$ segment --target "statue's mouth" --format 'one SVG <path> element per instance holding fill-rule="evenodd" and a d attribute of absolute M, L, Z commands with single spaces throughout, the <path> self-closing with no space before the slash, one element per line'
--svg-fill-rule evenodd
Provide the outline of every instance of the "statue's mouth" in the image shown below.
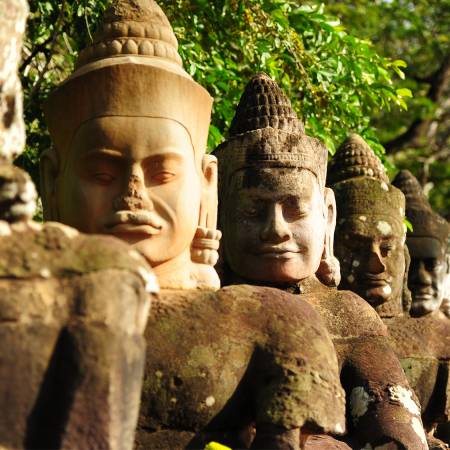
<path fill-rule="evenodd" d="M 434 298 L 434 293 L 432 290 L 428 289 L 420 289 L 418 290 L 414 290 L 413 293 L 414 300 L 424 300 L 422 301 L 430 300 Z"/>
<path fill-rule="evenodd" d="M 159 234 L 162 229 L 162 222 L 152 211 L 119 211 L 114 214 L 112 220 L 104 227 L 108 233 L 119 235 L 138 234 L 153 236 Z"/>
<path fill-rule="evenodd" d="M 259 248 L 255 255 L 265 258 L 271 258 L 280 259 L 284 258 L 286 259 L 295 257 L 300 252 L 297 248 L 289 247 L 265 246 L 266 247 Z"/>
<path fill-rule="evenodd" d="M 386 274 L 375 275 L 371 274 L 364 274 L 360 276 L 360 280 L 368 287 L 382 287 L 387 285 L 391 282 L 390 277 L 386 276 Z"/>

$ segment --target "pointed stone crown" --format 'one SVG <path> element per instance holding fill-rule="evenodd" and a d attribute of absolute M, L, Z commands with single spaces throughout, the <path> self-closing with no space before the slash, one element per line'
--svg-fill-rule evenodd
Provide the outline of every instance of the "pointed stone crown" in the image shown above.
<path fill-rule="evenodd" d="M 164 13 L 154 0 L 116 0 L 105 13 L 103 21 L 94 37 L 94 43 L 80 52 L 77 68 L 94 61 L 108 57 L 114 57 L 130 55 L 149 57 L 159 57 L 173 62 L 182 67 L 181 58 L 178 53 L 178 43 L 169 21 Z"/>
<path fill-rule="evenodd" d="M 181 59 L 177 51 L 178 44 L 168 19 L 154 0 L 115 0 L 105 14 L 103 22 L 93 44 L 81 52 L 76 71 L 51 94 L 44 107 L 51 137 L 59 157 L 66 158 L 73 138 L 80 126 L 89 120 L 111 116 L 161 118 L 175 121 L 182 125 L 190 135 L 196 159 L 200 161 L 205 152 L 209 127 L 212 99 L 208 92 L 194 80 L 182 67 Z"/>
<path fill-rule="evenodd" d="M 408 231 L 408 236 L 415 237 L 430 237 L 435 238 L 441 242 L 444 250 L 447 248 L 447 241 L 450 231 L 450 227 L 447 221 L 438 214 L 433 211 L 429 202 L 425 195 L 419 182 L 409 170 L 401 170 L 393 180 L 392 184 L 398 187 L 404 194 L 406 198 L 406 217 L 412 223 L 413 231 Z"/>
<path fill-rule="evenodd" d="M 324 186 L 326 175 L 326 168 L 328 151 L 322 142 L 305 134 L 304 126 L 293 109 L 289 100 L 274 80 L 262 72 L 253 77 L 247 85 L 238 106 L 230 128 L 228 138 L 213 152 L 219 158 L 219 183 L 221 187 L 227 185 L 232 175 L 238 170 L 253 167 L 261 168 L 268 167 L 284 167 L 301 168 L 309 170 L 316 175 L 321 185 Z"/>
<path fill-rule="evenodd" d="M 259 73 L 254 76 L 247 85 L 241 98 L 232 121 L 229 132 L 229 137 L 231 137 L 256 130 L 270 127 L 290 133 L 304 133 L 304 126 L 293 109 L 290 101 L 275 82 L 265 73 Z"/>
<path fill-rule="evenodd" d="M 380 160 L 375 154 L 371 148 L 362 137 L 352 132 L 337 150 L 330 163 L 327 183 L 331 185 L 343 180 L 360 176 L 371 177 L 385 183 L 390 183 L 386 174 L 385 169 Z"/>
<path fill-rule="evenodd" d="M 383 216 L 388 217 L 391 224 L 395 224 L 394 231 L 398 234 L 404 234 L 403 222 L 405 211 L 405 201 L 404 196 L 400 190 L 390 184 L 384 168 L 381 162 L 367 143 L 358 134 L 351 134 L 338 149 L 331 160 L 327 183 L 335 192 L 338 217 L 338 223 L 345 223 L 342 221 L 351 216 Z"/>
<path fill-rule="evenodd" d="M 410 171 L 406 170 L 401 170 L 396 176 L 392 182 L 392 184 L 398 188 L 404 193 L 406 200 L 407 204 L 407 208 L 416 205 L 421 208 L 426 209 L 432 209 L 426 197 L 418 180 Z"/>

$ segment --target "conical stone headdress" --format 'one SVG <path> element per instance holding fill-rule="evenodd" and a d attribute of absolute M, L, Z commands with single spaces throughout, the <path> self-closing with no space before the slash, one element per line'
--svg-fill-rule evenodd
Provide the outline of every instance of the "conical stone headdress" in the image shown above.
<path fill-rule="evenodd" d="M 386 183 L 390 183 L 384 167 L 379 159 L 363 138 L 357 134 L 351 133 L 338 149 L 330 162 L 330 166 L 328 172 L 327 184 L 332 185 L 340 181 L 360 176 L 365 176 L 374 178 Z"/>
<path fill-rule="evenodd" d="M 326 176 L 327 149 L 320 141 L 305 134 L 303 124 L 298 118 L 289 101 L 275 81 L 265 74 L 261 73 L 254 76 L 247 85 L 241 98 L 229 131 L 228 137 L 225 142 L 218 146 L 214 153 L 219 158 L 219 183 L 221 187 L 228 186 L 231 176 L 238 170 L 254 167 L 292 167 L 308 169 L 317 176 L 322 186 Z"/>
<path fill-rule="evenodd" d="M 327 183 L 335 192 L 338 216 L 338 222 L 352 215 L 364 216 L 385 216 L 390 218 L 389 222 L 395 224 L 395 233 L 404 234 L 403 222 L 405 211 L 405 201 L 404 196 L 400 190 L 390 184 L 382 164 L 368 144 L 358 135 L 351 134 L 337 150 L 330 164 Z"/>
<path fill-rule="evenodd" d="M 104 21 L 92 45 L 81 51 L 76 70 L 50 97 L 45 107 L 51 137 L 61 157 L 68 151 L 73 137 L 79 126 L 90 119 L 107 116 L 132 116 L 165 118 L 173 120 L 185 127 L 191 137 L 195 153 L 202 154 L 206 147 L 212 99 L 206 90 L 198 84 L 183 70 L 180 56 L 177 51 L 178 44 L 167 17 L 154 0 L 116 0 L 104 16 Z"/>
<path fill-rule="evenodd" d="M 408 236 L 415 237 L 430 237 L 438 239 L 446 250 L 447 245 L 447 241 L 450 231 L 450 226 L 446 220 L 432 210 L 419 182 L 408 170 L 402 170 L 396 176 L 392 184 L 396 186 L 404 193 L 406 200 L 406 217 L 412 223 L 413 231 L 408 231 Z"/>

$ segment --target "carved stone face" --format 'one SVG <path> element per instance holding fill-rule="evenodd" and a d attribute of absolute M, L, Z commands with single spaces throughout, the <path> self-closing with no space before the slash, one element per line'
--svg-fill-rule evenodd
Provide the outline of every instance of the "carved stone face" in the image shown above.
<path fill-rule="evenodd" d="M 412 314 L 417 315 L 422 315 L 430 313 L 439 309 L 444 295 L 444 285 L 446 273 L 446 258 L 441 244 L 437 239 L 429 237 L 408 237 L 407 244 L 411 257 L 411 261 L 408 278 L 408 286 L 411 291 L 413 301 L 411 309 Z"/>
<path fill-rule="evenodd" d="M 247 169 L 239 171 L 234 175 L 223 202 L 221 211 L 222 216 L 221 223 L 224 235 L 225 257 L 232 271 L 241 277 L 252 280 L 273 283 L 284 283 L 297 282 L 313 274 L 317 271 L 324 248 L 324 242 L 327 225 L 324 197 L 317 180 L 313 174 L 306 170 L 287 168 L 269 168 L 265 169 Z"/>
<path fill-rule="evenodd" d="M 198 223 L 201 192 L 200 169 L 196 163 L 190 137 L 185 128 L 175 121 L 160 118 L 130 117 L 117 116 L 92 119 L 81 126 L 73 139 L 67 162 L 58 181 L 57 192 L 57 206 L 60 221 L 87 233 L 113 234 L 131 244 L 144 255 L 154 268 L 188 251 Z"/>
<path fill-rule="evenodd" d="M 350 217 L 339 223 L 336 233 L 339 237 L 335 242 L 335 253 L 341 264 L 342 281 L 340 287 L 354 291 L 369 302 L 373 306 L 377 306 L 395 298 L 400 298 L 402 290 L 405 271 L 405 262 L 403 237 L 393 232 L 394 228 L 387 217 L 356 215 Z"/>

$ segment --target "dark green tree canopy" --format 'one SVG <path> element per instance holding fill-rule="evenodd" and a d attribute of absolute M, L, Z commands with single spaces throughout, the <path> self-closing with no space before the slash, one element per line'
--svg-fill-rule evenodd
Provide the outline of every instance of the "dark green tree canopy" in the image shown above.
<path fill-rule="evenodd" d="M 363 35 L 361 23 L 354 34 L 351 12 L 356 15 L 368 2 L 357 2 L 358 7 L 353 8 L 348 1 L 340 10 L 337 5 L 303 4 L 293 0 L 159 0 L 171 22 L 180 44 L 180 53 L 187 71 L 208 90 L 215 100 L 208 144 L 210 150 L 220 143 L 230 124 L 236 106 L 247 80 L 257 72 L 264 71 L 276 80 L 290 97 L 297 112 L 303 118 L 308 133 L 322 139 L 332 152 L 351 130 L 361 134 L 382 157 L 384 150 L 378 138 L 386 135 L 375 129 L 386 111 L 395 110 L 395 117 L 403 117 L 398 113 L 406 107 L 411 94 L 410 85 L 397 83 L 404 78 L 405 62 L 393 51 L 386 58 L 381 44 L 377 48 L 371 41 L 376 34 Z M 98 22 L 109 0 L 37 0 L 30 3 L 31 12 L 21 72 L 25 93 L 25 108 L 28 136 L 27 150 L 20 162 L 37 178 L 36 164 L 40 153 L 50 145 L 41 106 L 51 90 L 72 72 L 78 50 L 91 41 Z M 377 20 L 370 21 L 370 30 L 376 30 Z M 346 28 L 337 18 L 339 14 L 346 23 Z"/>

